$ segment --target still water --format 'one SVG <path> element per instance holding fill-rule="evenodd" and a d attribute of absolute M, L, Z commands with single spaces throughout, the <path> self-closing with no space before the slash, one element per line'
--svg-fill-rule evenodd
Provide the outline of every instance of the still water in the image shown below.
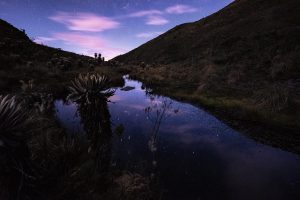
<path fill-rule="evenodd" d="M 253 200 L 264 199 L 268 200 L 285 199 L 300 199 L 300 156 L 282 150 L 258 143 L 234 130 L 210 114 L 198 107 L 185 103 L 178 102 L 167 97 L 151 95 L 142 87 L 143 83 L 125 78 L 125 86 L 130 86 L 135 88 L 128 91 L 117 88 L 114 96 L 110 98 L 109 109 L 111 117 L 112 128 L 117 127 L 122 124 L 124 128 L 123 133 L 113 135 L 112 146 L 112 158 L 111 165 L 122 169 L 145 174 L 158 179 L 162 189 L 162 199 L 234 199 Z M 85 134 L 77 109 L 77 105 L 73 103 L 68 103 L 58 100 L 55 104 L 57 117 L 64 127 L 72 133 Z"/>

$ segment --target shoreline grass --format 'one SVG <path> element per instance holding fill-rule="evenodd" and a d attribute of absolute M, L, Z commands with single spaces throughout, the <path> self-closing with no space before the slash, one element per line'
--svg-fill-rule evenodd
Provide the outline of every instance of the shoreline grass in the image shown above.
<path fill-rule="evenodd" d="M 256 106 L 249 99 L 245 98 L 221 97 L 195 94 L 191 88 L 190 90 L 188 83 L 175 83 L 162 77 L 159 79 L 154 75 L 145 73 L 145 71 L 141 72 L 137 69 L 132 69 L 132 66 L 129 74 L 131 78 L 141 81 L 147 86 L 156 94 L 170 97 L 180 101 L 187 102 L 204 109 L 229 125 L 251 138 L 262 143 L 281 148 L 295 153 L 300 154 L 300 123 L 299 125 L 300 117 L 296 112 L 292 114 L 285 112 L 276 112 L 260 108 Z"/>

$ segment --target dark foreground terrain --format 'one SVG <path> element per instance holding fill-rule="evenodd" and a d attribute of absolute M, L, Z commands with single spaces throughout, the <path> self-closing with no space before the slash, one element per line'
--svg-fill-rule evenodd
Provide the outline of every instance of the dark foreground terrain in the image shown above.
<path fill-rule="evenodd" d="M 110 169 L 110 150 L 106 145 L 110 143 L 110 138 L 117 133 L 122 134 L 122 127 L 115 129 L 111 128 L 110 114 L 107 109 L 107 99 L 113 92 L 105 94 L 105 91 L 114 86 L 121 86 L 125 83 L 119 70 L 111 70 L 111 66 L 104 66 L 103 61 L 88 57 L 37 44 L 31 41 L 24 31 L 20 30 L 0 19 L 0 168 L 0 200 L 52 199 L 154 199 L 153 187 L 150 183 L 149 177 L 128 171 L 116 169 Z M 82 122 L 86 131 L 86 136 L 77 135 L 74 131 L 71 135 L 59 123 L 56 118 L 54 103 L 56 99 L 66 99 L 69 94 L 68 102 L 77 102 L 80 106 Z"/>
<path fill-rule="evenodd" d="M 238 0 L 213 15 L 199 21 L 178 26 L 155 39 L 128 53 L 108 62 L 37 44 L 31 41 L 24 31 L 18 29 L 0 19 L 0 172 L 0 199 L 158 199 L 163 195 L 159 188 L 159 181 L 145 174 L 111 168 L 110 147 L 111 139 L 123 134 L 124 128 L 122 124 L 111 124 L 111 117 L 108 107 L 109 99 L 114 93 L 113 87 L 120 87 L 124 85 L 123 75 L 129 74 L 131 78 L 142 81 L 146 95 L 153 94 L 163 95 L 195 104 L 206 109 L 242 132 L 259 141 L 299 154 L 300 150 L 300 111 L 300 71 L 299 67 L 300 43 L 300 16 L 300 3 L 296 0 Z M 55 102 L 58 99 L 75 105 L 86 135 L 70 134 L 61 125 L 55 116 L 56 111 Z"/>

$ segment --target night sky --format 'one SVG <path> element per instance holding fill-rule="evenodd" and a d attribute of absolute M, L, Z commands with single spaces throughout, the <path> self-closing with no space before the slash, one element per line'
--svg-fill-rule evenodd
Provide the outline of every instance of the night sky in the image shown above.
<path fill-rule="evenodd" d="M 5 20 L 18 28 L 25 29 L 27 34 L 37 42 L 50 46 L 55 47 L 85 55 L 92 55 L 96 52 L 100 52 L 108 59 L 131 50 L 179 24 L 196 21 L 219 10 L 233 1 L 231 0 L 0 0 L 0 18 Z"/>

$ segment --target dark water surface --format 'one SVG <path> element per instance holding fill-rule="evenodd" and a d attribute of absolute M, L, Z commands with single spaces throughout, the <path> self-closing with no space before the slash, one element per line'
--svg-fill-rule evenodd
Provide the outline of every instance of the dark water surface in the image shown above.
<path fill-rule="evenodd" d="M 122 135 L 114 135 L 112 145 L 112 166 L 143 173 L 158 179 L 163 189 L 163 199 L 234 199 L 253 200 L 264 199 L 268 200 L 285 199 L 300 199 L 300 156 L 258 143 L 234 130 L 200 108 L 173 100 L 167 97 L 160 97 L 147 94 L 142 88 L 142 83 L 126 79 L 125 86 L 132 86 L 136 88 L 128 91 L 118 88 L 114 96 L 109 99 L 113 102 L 108 104 L 113 128 L 121 124 L 126 128 Z M 85 134 L 77 110 L 77 104 L 65 104 L 61 101 L 55 101 L 56 114 L 61 123 L 71 132 Z"/>

